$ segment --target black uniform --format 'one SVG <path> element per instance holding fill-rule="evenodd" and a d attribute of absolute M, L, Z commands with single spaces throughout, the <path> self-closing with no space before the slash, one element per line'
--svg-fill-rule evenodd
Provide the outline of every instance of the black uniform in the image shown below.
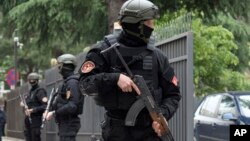
<path fill-rule="evenodd" d="M 102 134 L 105 141 L 159 141 L 161 140 L 153 130 L 152 127 L 152 121 L 146 108 L 141 111 L 137 118 L 136 125 L 133 127 L 128 127 L 124 125 L 124 120 L 129 109 L 133 103 L 137 100 L 136 98 L 137 94 L 135 92 L 127 93 L 121 91 L 117 84 L 120 73 L 126 74 L 127 73 L 114 50 L 100 55 L 100 51 L 109 47 L 115 39 L 110 35 L 104 41 L 98 44 L 88 52 L 85 62 L 90 61 L 94 63 L 94 69 L 87 73 L 83 71 L 84 64 L 82 65 L 80 82 L 81 90 L 88 94 L 98 93 L 95 97 L 96 103 L 99 105 L 104 106 L 107 111 L 106 115 L 106 119 L 102 127 Z M 174 71 L 170 66 L 167 57 L 158 49 L 145 43 L 145 42 L 138 38 L 129 36 L 124 32 L 122 32 L 117 39 L 120 45 L 119 50 L 134 75 L 137 74 L 143 76 L 149 88 L 166 119 L 169 120 L 177 110 L 179 101 L 181 98 L 179 88 L 176 84 L 177 80 L 175 76 Z"/>
<path fill-rule="evenodd" d="M 0 141 L 2 141 L 2 139 L 3 133 L 2 135 L 4 127 L 3 125 L 5 125 L 6 121 L 6 117 L 5 112 L 0 109 Z"/>
<path fill-rule="evenodd" d="M 33 109 L 33 111 L 31 114 L 31 123 L 27 115 L 25 118 L 25 129 L 24 134 L 25 132 L 26 141 L 39 141 L 41 140 L 40 133 L 41 135 L 40 128 L 40 127 L 42 123 L 42 116 L 47 104 L 46 102 L 43 102 L 43 98 L 47 97 L 46 89 L 39 87 L 39 85 L 35 85 L 34 87 L 33 85 L 27 97 L 26 98 L 26 102 L 28 106 L 29 109 Z"/>
<path fill-rule="evenodd" d="M 75 141 L 76 136 L 81 126 L 80 122 L 80 118 L 77 116 L 82 113 L 84 96 L 82 95 L 81 94 L 78 85 L 78 77 L 73 75 L 70 76 L 64 79 L 64 82 L 59 88 L 58 94 L 53 105 L 55 112 L 56 117 L 56 121 L 58 124 L 59 131 L 60 141 Z"/>

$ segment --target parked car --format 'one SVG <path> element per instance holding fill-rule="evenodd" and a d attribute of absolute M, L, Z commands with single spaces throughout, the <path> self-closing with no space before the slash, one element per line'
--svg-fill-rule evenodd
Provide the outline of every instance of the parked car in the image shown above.
<path fill-rule="evenodd" d="M 227 92 L 225 93 L 212 94 L 203 98 L 196 111 L 194 117 L 194 140 L 199 141 L 229 141 L 230 131 L 229 125 L 250 125 L 250 92 Z"/>

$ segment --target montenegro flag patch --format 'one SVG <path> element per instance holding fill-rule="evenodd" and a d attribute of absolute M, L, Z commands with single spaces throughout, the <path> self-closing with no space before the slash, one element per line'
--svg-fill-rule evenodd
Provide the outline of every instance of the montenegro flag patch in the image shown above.
<path fill-rule="evenodd" d="M 91 71 L 95 68 L 95 66 L 94 62 L 90 61 L 87 61 L 82 65 L 81 70 L 82 73 L 87 73 Z"/>

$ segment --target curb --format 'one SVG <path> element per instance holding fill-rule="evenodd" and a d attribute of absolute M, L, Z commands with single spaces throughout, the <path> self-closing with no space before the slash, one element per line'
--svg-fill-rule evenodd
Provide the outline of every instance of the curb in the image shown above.
<path fill-rule="evenodd" d="M 2 141 L 23 141 L 25 140 L 21 139 L 9 137 L 4 136 L 3 138 L 2 136 Z"/>

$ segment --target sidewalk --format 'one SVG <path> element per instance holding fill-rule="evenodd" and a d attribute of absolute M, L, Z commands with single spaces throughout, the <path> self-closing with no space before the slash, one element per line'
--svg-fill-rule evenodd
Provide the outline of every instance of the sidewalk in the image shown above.
<path fill-rule="evenodd" d="M 24 141 L 24 140 L 10 137 L 3 136 L 5 137 L 2 137 L 2 141 Z"/>

